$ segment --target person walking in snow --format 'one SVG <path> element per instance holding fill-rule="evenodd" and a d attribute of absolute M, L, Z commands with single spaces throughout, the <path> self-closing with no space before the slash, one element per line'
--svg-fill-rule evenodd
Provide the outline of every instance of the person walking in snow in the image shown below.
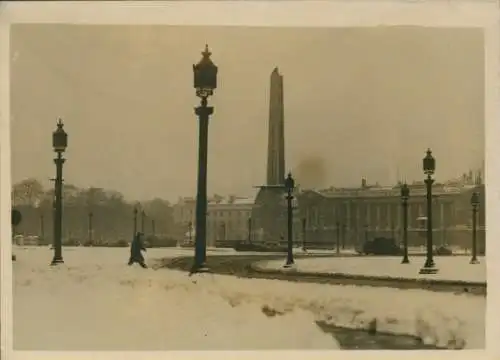
<path fill-rule="evenodd" d="M 142 235 L 144 235 L 140 232 L 137 232 L 131 244 L 130 253 L 130 258 L 128 264 L 129 266 L 135 263 L 137 263 L 142 267 L 147 269 L 147 265 L 145 264 L 145 260 L 143 256 L 142 251 L 146 251 L 146 247 L 145 249 L 142 239 Z"/>

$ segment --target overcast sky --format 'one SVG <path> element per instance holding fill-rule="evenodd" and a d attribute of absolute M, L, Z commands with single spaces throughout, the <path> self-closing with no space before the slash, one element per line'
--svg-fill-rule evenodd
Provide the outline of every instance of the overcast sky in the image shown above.
<path fill-rule="evenodd" d="M 372 183 L 390 184 L 403 177 L 409 180 L 422 178 L 421 162 L 428 146 L 432 148 L 437 161 L 436 177 L 442 180 L 458 176 L 470 168 L 479 168 L 484 158 L 484 53 L 482 32 L 477 30 L 404 27 L 297 29 L 292 28 L 123 26 L 18 25 L 12 27 L 11 52 L 12 181 L 36 176 L 49 186 L 47 179 L 55 175 L 50 136 L 60 115 L 70 138 L 64 175 L 66 182 L 84 187 L 95 186 L 121 191 L 128 199 L 166 198 L 171 200 L 196 193 L 198 123 L 193 111 L 198 102 L 192 87 L 192 64 L 198 62 L 205 44 L 209 43 L 213 60 L 219 67 L 219 87 L 210 102 L 216 108 L 209 127 L 208 193 L 251 195 L 253 186 L 265 182 L 266 164 L 269 76 L 276 65 L 284 77 L 286 169 L 297 170 L 297 181 L 309 187 L 357 186 L 364 175 Z"/>

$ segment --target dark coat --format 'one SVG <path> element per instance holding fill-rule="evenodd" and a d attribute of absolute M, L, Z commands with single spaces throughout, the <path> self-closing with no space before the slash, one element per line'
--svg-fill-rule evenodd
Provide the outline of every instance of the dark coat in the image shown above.
<path fill-rule="evenodd" d="M 135 236 L 134 239 L 131 244 L 131 250 L 130 259 L 136 261 L 141 262 L 145 261 L 141 251 L 146 251 L 146 250 L 140 236 Z"/>

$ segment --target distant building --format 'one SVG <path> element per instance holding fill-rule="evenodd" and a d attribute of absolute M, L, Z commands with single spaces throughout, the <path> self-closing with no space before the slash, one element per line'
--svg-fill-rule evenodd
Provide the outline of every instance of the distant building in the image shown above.
<path fill-rule="evenodd" d="M 222 199 L 211 199 L 208 204 L 207 233 L 207 243 L 211 246 L 219 246 L 230 245 L 236 242 L 247 240 L 249 235 L 249 224 L 248 220 L 251 216 L 254 199 L 232 196 Z"/>
<path fill-rule="evenodd" d="M 254 202 L 253 198 L 233 196 L 224 197 L 216 195 L 208 199 L 207 224 L 207 246 L 232 246 L 235 242 L 247 240 L 249 235 L 249 222 Z M 174 223 L 183 229 L 183 235 L 190 233 L 194 242 L 196 211 L 196 200 L 193 198 L 181 198 L 174 206 Z"/>
<path fill-rule="evenodd" d="M 190 222 L 194 225 L 195 214 L 196 204 L 196 199 L 193 197 L 180 197 L 177 202 L 177 203 L 173 205 L 173 217 L 174 223 L 178 226 L 183 226 L 187 227 Z"/>
<path fill-rule="evenodd" d="M 358 246 L 366 240 L 379 236 L 392 237 L 400 241 L 402 238 L 403 218 L 399 184 L 393 187 L 369 186 L 363 178 L 362 185 L 358 188 L 332 188 L 324 190 L 305 190 L 298 195 L 300 207 L 300 216 L 305 219 L 306 227 L 305 236 L 310 246 L 325 247 L 334 247 L 338 238 L 346 246 Z M 433 218 L 434 244 L 439 245 L 444 244 L 470 247 L 471 241 L 472 208 L 470 201 L 472 193 L 476 190 L 480 195 L 480 205 L 478 215 L 478 239 L 479 247 L 485 247 L 485 186 L 477 180 L 466 182 L 453 182 L 445 184 L 434 184 L 433 189 Z M 427 200 L 425 184 L 421 183 L 409 184 L 410 194 L 408 213 L 409 241 L 410 245 L 424 245 L 426 240 Z"/>

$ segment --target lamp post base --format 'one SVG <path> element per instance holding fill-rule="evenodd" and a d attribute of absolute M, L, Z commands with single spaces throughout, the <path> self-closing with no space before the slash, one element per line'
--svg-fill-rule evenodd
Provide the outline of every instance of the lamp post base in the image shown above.
<path fill-rule="evenodd" d="M 295 264 L 292 260 L 292 262 L 287 262 L 282 266 L 285 268 L 291 268 L 295 266 Z"/>
<path fill-rule="evenodd" d="M 53 266 L 60 264 L 63 264 L 64 262 L 65 261 L 61 258 L 53 258 L 53 259 L 50 265 Z"/>
<path fill-rule="evenodd" d="M 409 264 L 410 262 L 408 257 L 404 257 L 401 263 L 402 264 Z"/>
<path fill-rule="evenodd" d="M 470 260 L 470 264 L 480 264 L 480 262 L 477 258 L 473 258 Z"/>
<path fill-rule="evenodd" d="M 206 273 L 210 272 L 210 270 L 205 263 L 201 263 L 203 264 L 194 264 L 191 269 L 190 271 L 190 275 L 197 273 Z"/>
<path fill-rule="evenodd" d="M 431 274 L 436 274 L 438 273 L 438 269 L 434 267 L 427 267 L 425 266 L 420 269 L 419 274 L 422 274 L 426 275 Z"/>

